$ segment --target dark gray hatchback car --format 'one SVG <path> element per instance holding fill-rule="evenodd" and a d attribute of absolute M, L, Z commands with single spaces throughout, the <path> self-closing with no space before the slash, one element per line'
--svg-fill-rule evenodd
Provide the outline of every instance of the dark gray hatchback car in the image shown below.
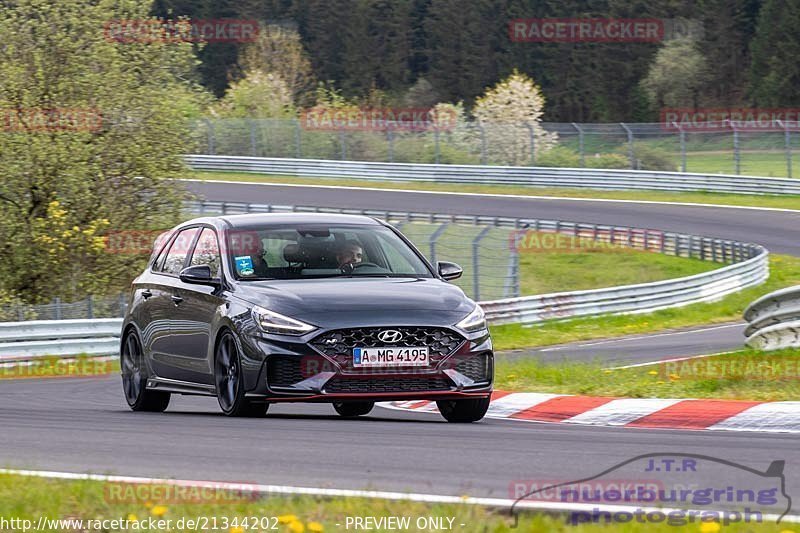
<path fill-rule="evenodd" d="M 448 280 L 459 278 L 462 269 L 452 263 L 439 262 L 435 269 L 400 232 L 383 222 L 364 216 L 317 214 L 260 214 L 199 218 L 179 225 L 159 239 L 146 270 L 133 283 L 121 341 L 121 371 L 125 397 L 132 410 L 164 411 L 172 394 L 216 395 L 223 413 L 233 416 L 263 416 L 272 402 L 329 402 L 341 416 L 351 417 L 368 414 L 376 401 L 435 400 L 443 417 L 452 422 L 480 421 L 488 409 L 493 379 L 493 347 L 482 309 Z"/>

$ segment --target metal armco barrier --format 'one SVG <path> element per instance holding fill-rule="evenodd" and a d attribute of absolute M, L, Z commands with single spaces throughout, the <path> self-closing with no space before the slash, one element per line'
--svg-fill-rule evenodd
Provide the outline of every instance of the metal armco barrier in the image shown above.
<path fill-rule="evenodd" d="M 391 163 L 373 162 L 204 155 L 189 155 L 184 157 L 188 165 L 195 170 L 218 171 L 240 171 L 264 174 L 302 177 L 341 178 L 370 181 L 503 185 L 632 190 L 696 191 L 748 194 L 800 195 L 800 180 L 734 175 L 682 173 L 676 172 L 574 168 L 528 167 Z"/>
<path fill-rule="evenodd" d="M 217 202 L 196 202 L 187 206 L 196 213 L 299 212 L 332 212 L 370 215 L 394 222 L 464 223 L 498 227 L 513 228 L 514 255 L 518 255 L 522 239 L 531 232 L 538 234 L 559 234 L 578 239 L 588 239 L 671 255 L 695 258 L 727 264 L 716 270 L 682 278 L 634 285 L 485 301 L 480 302 L 491 324 L 532 323 L 547 320 L 606 314 L 641 313 L 715 300 L 765 281 L 769 275 L 767 250 L 759 245 L 637 228 L 597 225 L 560 221 L 495 217 L 320 208 L 316 207 L 259 205 L 255 204 L 224 204 Z M 0 323 L 0 362 L 26 360 L 45 356 L 104 355 L 117 353 L 122 319 L 58 320 Z M 752 305 L 748 313 L 756 315 Z"/>
<path fill-rule="evenodd" d="M 800 286 L 783 289 L 766 295 L 751 304 L 744 313 L 744 318 L 750 323 L 745 332 L 747 345 L 755 349 L 768 350 L 800 347 Z"/>
<path fill-rule="evenodd" d="M 492 324 L 531 323 L 551 319 L 605 314 L 650 312 L 661 309 L 717 300 L 727 295 L 764 282 L 769 274 L 767 250 L 759 245 L 647 229 L 546 220 L 480 216 L 395 212 L 350 209 L 212 202 L 192 202 L 188 207 L 196 213 L 309 212 L 324 212 L 369 215 L 392 222 L 402 221 L 443 222 L 478 224 L 515 228 L 522 235 L 528 231 L 563 234 L 571 237 L 622 244 L 627 247 L 722 263 L 731 263 L 726 267 L 684 278 L 627 286 L 485 301 L 480 302 Z"/>
<path fill-rule="evenodd" d="M 29 360 L 47 356 L 100 355 L 115 354 L 119 352 L 119 339 L 123 318 L 112 318 L 110 319 L 73 320 L 53 320 L 18 322 L 0 322 L 0 362 Z"/>

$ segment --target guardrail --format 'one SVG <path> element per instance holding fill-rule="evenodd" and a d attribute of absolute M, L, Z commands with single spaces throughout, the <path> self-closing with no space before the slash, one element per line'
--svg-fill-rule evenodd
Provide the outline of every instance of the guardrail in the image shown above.
<path fill-rule="evenodd" d="M 480 302 L 492 324 L 531 323 L 551 319 L 614 313 L 641 313 L 715 300 L 765 281 L 769 275 L 767 250 L 759 245 L 648 229 L 548 220 L 470 215 L 450 215 L 423 213 L 409 213 L 373 210 L 251 204 L 201 201 L 188 205 L 196 213 L 217 213 L 228 214 L 262 212 L 322 212 L 360 214 L 377 217 L 394 223 L 421 221 L 435 223 L 444 222 L 478 224 L 514 228 L 517 236 L 522 237 L 528 231 L 562 234 L 577 238 L 623 244 L 628 247 L 679 256 L 730 264 L 720 269 L 687 277 L 670 280 L 626 286 L 484 301 Z M 513 256 L 518 258 L 519 250 L 515 240 Z"/>
<path fill-rule="evenodd" d="M 764 350 L 772 350 L 785 348 L 800 347 L 800 285 L 780 290 L 766 295 L 753 302 L 745 311 L 744 318 L 750 323 L 745 331 L 747 345 L 753 348 Z"/>
<path fill-rule="evenodd" d="M 480 302 L 491 324 L 531 323 L 547 320 L 606 314 L 641 313 L 715 300 L 748 287 L 762 283 L 768 276 L 768 251 L 759 245 L 645 229 L 547 220 L 461 215 L 451 215 L 310 207 L 223 203 L 219 202 L 196 202 L 188 206 L 197 213 L 298 212 L 327 212 L 361 214 L 382 218 L 395 224 L 416 222 L 478 224 L 509 229 L 511 256 L 518 258 L 520 241 L 530 232 L 555 233 L 577 238 L 619 244 L 638 249 L 729 264 L 713 271 L 676 279 L 626 286 L 484 301 Z M 0 362 L 26 360 L 45 356 L 104 355 L 117 353 L 122 319 L 95 319 L 91 320 L 58 320 L 0 323 Z"/>
<path fill-rule="evenodd" d="M 800 180 L 734 175 L 684 173 L 676 172 L 571 168 L 390 163 L 374 162 L 203 155 L 189 155 L 184 157 L 188 165 L 195 170 L 220 171 L 238 171 L 272 175 L 325 178 L 342 178 L 354 180 L 398 182 L 425 182 L 463 184 L 502 185 L 630 190 L 697 191 L 746 194 L 800 195 Z"/>
<path fill-rule="evenodd" d="M 47 356 L 68 356 L 81 354 L 90 355 L 105 355 L 119 352 L 119 339 L 122 323 L 122 318 L 111 319 L 73 320 L 53 320 L 0 323 L 0 361 L 4 362 L 30 360 Z"/>

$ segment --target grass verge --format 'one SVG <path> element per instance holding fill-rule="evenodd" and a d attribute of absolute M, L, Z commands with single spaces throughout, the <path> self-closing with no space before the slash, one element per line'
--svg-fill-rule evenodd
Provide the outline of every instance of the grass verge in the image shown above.
<path fill-rule="evenodd" d="M 679 193 L 656 191 L 617 191 L 594 189 L 560 188 L 487 185 L 446 184 L 411 182 L 383 182 L 364 180 L 325 178 L 302 178 L 291 176 L 278 176 L 239 172 L 190 172 L 188 178 L 207 180 L 240 181 L 259 183 L 270 183 L 362 187 L 386 189 L 404 189 L 445 192 L 487 194 L 604 199 L 613 199 L 635 201 L 654 201 L 676 203 L 697 203 L 719 205 L 744 206 L 790 209 L 800 210 L 800 196 L 747 195 L 694 192 Z"/>
<path fill-rule="evenodd" d="M 568 343 L 586 340 L 617 337 L 627 335 L 640 334 L 741 320 L 744 309 L 758 297 L 781 288 L 800 284 L 800 258 L 782 255 L 772 255 L 770 261 L 771 276 L 764 284 L 728 296 L 717 302 L 695 304 L 679 308 L 661 310 L 650 314 L 606 316 L 581 318 L 571 320 L 549 321 L 531 325 L 511 324 L 490 327 L 495 347 L 499 351 L 512 349 Z"/>
<path fill-rule="evenodd" d="M 169 531 L 206 531 L 213 530 L 234 533 L 244 533 L 248 531 L 274 531 L 295 533 L 354 530 L 353 525 L 346 529 L 347 518 L 409 517 L 412 531 L 434 531 L 450 528 L 419 527 L 417 519 L 436 518 L 443 519 L 445 527 L 452 518 L 452 530 L 470 532 L 612 532 L 663 532 L 686 531 L 709 533 L 721 531 L 717 523 L 694 523 L 685 527 L 678 527 L 665 524 L 617 523 L 609 525 L 570 525 L 563 517 L 528 514 L 521 514 L 518 528 L 511 529 L 512 521 L 507 511 L 494 511 L 473 505 L 435 504 L 353 498 L 273 497 L 251 501 L 230 502 L 225 504 L 168 502 L 153 498 L 147 501 L 117 502 L 110 498 L 115 485 L 97 481 L 65 481 L 0 474 L 0 520 L 30 520 L 33 529 L 40 517 L 59 520 L 83 520 L 83 529 L 75 523 L 45 527 L 38 531 L 124 531 L 119 527 L 113 527 L 112 520 L 146 523 L 150 518 L 154 521 L 171 521 Z M 735 524 L 724 528 L 726 532 L 775 532 L 791 530 L 774 524 Z M 152 486 L 138 491 L 164 495 L 172 493 L 165 487 Z M 239 523 L 247 520 L 247 525 L 264 520 L 266 527 L 249 528 L 233 525 L 236 518 Z M 90 520 L 107 520 L 105 528 L 86 528 Z M 206 524 L 207 528 L 187 527 L 187 520 L 199 520 Z M 375 527 L 369 531 L 391 531 L 399 528 Z M 154 527 L 149 531 L 166 531 L 167 527 Z M 15 531 L 24 529 L 4 526 L 4 530 Z M 183 527 L 178 523 L 183 518 Z"/>
<path fill-rule="evenodd" d="M 511 361 L 498 358 L 496 365 L 496 387 L 500 390 L 640 398 L 705 398 L 762 401 L 781 401 L 796 400 L 800 395 L 800 350 L 783 350 L 766 353 L 747 349 L 731 353 L 669 363 L 661 363 L 643 367 L 609 370 L 599 363 L 578 363 L 546 364 L 534 359 L 515 359 Z"/>

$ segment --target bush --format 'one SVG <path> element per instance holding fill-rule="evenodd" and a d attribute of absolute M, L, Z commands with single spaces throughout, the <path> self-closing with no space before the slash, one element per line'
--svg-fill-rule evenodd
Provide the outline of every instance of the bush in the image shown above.
<path fill-rule="evenodd" d="M 561 146 L 556 146 L 537 156 L 535 162 L 536 166 L 549 167 L 562 167 L 575 168 L 580 167 L 580 158 L 578 153 L 568 148 Z"/>
<path fill-rule="evenodd" d="M 677 165 L 672 155 L 665 150 L 643 143 L 634 143 L 634 156 L 637 164 L 636 168 L 643 170 L 677 171 Z M 618 153 L 627 157 L 629 148 L 626 144 L 617 150 Z"/>
<path fill-rule="evenodd" d="M 597 154 L 585 158 L 585 166 L 589 168 L 606 169 L 630 169 L 630 162 L 627 156 L 615 153 L 606 153 L 604 154 Z"/>

